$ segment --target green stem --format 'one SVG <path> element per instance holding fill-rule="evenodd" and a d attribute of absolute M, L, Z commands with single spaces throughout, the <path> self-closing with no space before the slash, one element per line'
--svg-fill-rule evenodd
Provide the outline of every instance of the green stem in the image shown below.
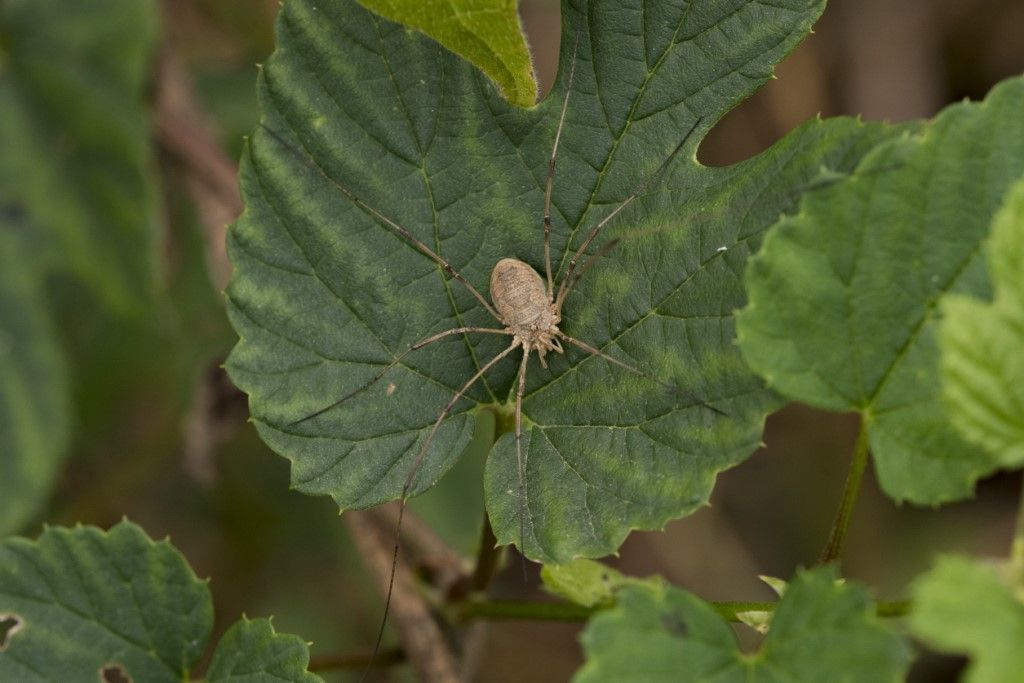
<path fill-rule="evenodd" d="M 473 592 L 481 592 L 485 591 L 494 575 L 503 549 L 497 545 L 497 541 L 488 517 L 485 510 L 479 550 L 470 585 Z"/>
<path fill-rule="evenodd" d="M 846 482 L 842 500 L 831 531 L 828 542 L 819 559 L 818 564 L 826 564 L 836 560 L 840 555 L 859 492 L 864 473 L 867 465 L 869 448 L 866 422 L 862 419 L 860 429 Z"/>
<path fill-rule="evenodd" d="M 471 599 L 452 606 L 456 619 L 460 621 L 485 620 L 527 620 L 583 622 L 600 609 L 567 602 L 494 601 L 478 599 Z"/>
<path fill-rule="evenodd" d="M 471 580 L 470 587 L 473 592 L 481 592 L 485 591 L 494 575 L 504 549 L 498 546 L 486 509 L 483 514 L 483 525 L 479 549 Z M 494 421 L 491 430 L 491 448 L 495 444 L 502 434 L 510 429 L 510 424 L 497 409 L 491 412 Z M 514 422 L 511 422 L 512 428 L 514 430 Z"/>
<path fill-rule="evenodd" d="M 880 602 L 876 603 L 876 613 L 878 617 L 887 618 L 896 618 L 904 616 L 909 613 L 912 606 L 910 600 L 899 600 L 895 601 Z"/>
<path fill-rule="evenodd" d="M 476 599 L 463 602 L 453 606 L 454 616 L 461 621 L 484 620 L 523 620 L 575 622 L 584 621 L 603 609 L 608 609 L 610 605 L 590 607 L 564 602 L 491 601 Z M 739 622 L 739 613 L 754 611 L 774 612 L 778 602 L 746 601 L 708 602 L 708 604 L 724 619 L 731 622 Z M 909 611 L 910 601 L 903 601 L 876 602 L 876 614 L 880 617 L 901 617 Z"/>
<path fill-rule="evenodd" d="M 1022 487 L 1016 524 L 1011 547 L 1011 569 L 1013 572 L 1014 579 L 1019 587 L 1024 589 L 1024 479 L 1022 479 Z"/>

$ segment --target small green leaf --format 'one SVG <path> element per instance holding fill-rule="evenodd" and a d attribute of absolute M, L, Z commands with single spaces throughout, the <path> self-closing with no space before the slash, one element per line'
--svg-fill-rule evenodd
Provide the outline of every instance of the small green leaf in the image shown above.
<path fill-rule="evenodd" d="M 944 303 L 945 316 L 940 329 L 940 343 L 942 354 L 943 388 L 954 424 L 968 440 L 984 446 L 1004 468 L 1024 466 L 1024 178 L 1013 186 L 1002 209 L 996 216 L 987 249 L 989 269 L 995 290 L 994 302 L 989 303 L 965 296 L 950 296 Z"/>
<path fill-rule="evenodd" d="M 535 104 L 537 89 L 530 54 L 521 29 L 516 0 L 446 0 L 439 2 L 425 3 L 421 0 L 359 0 L 360 4 L 384 17 L 416 28 L 432 38 L 448 49 L 473 63 L 498 84 L 506 98 L 513 104 L 520 107 L 529 107 Z"/>
<path fill-rule="evenodd" d="M 307 671 L 309 653 L 307 644 L 300 638 L 293 635 L 276 633 L 270 621 L 266 619 L 249 620 L 244 618 L 237 622 L 223 635 L 213 656 L 206 678 L 209 683 L 216 683 L 220 681 L 244 681 L 252 683 L 290 681 L 301 683 L 314 683 L 323 679 Z"/>
<path fill-rule="evenodd" d="M 990 454 L 965 442 L 950 423 L 942 402 L 937 331 L 941 301 L 950 291 L 984 296 L 988 290 L 981 247 L 994 213 L 1010 184 L 1024 172 L 1024 79 L 1015 78 L 998 85 L 983 103 L 962 103 L 945 109 L 919 136 L 890 141 L 868 156 L 853 177 L 806 196 L 799 215 L 781 220 L 770 233 L 760 254 L 749 263 L 746 273 L 750 302 L 739 316 L 739 341 L 746 360 L 777 390 L 791 398 L 834 411 L 858 410 L 865 420 L 881 486 L 892 498 L 931 505 L 970 495 L 975 480 L 999 464 Z"/>
<path fill-rule="evenodd" d="M 577 36 L 579 48 L 553 185 L 551 247 L 557 284 L 588 232 L 647 180 L 652 186 L 612 220 L 587 251 L 592 254 L 618 236 L 623 242 L 589 268 L 562 308 L 561 330 L 646 373 L 640 377 L 573 347 L 548 356 L 546 369 L 530 358 L 523 404 L 523 490 L 513 434 L 503 433 L 487 458 L 484 487 L 487 511 L 500 544 L 521 543 L 531 559 L 558 562 L 613 553 L 632 528 L 654 529 L 707 503 L 717 473 L 744 460 L 760 444 L 764 418 L 779 401 L 745 365 L 735 345 L 733 311 L 746 300 L 739 274 L 766 229 L 824 169 L 843 173 L 894 129 L 847 119 L 809 122 L 757 157 L 727 168 L 705 168 L 694 159 L 699 140 L 716 121 L 770 77 L 774 65 L 805 35 L 824 5 L 820 0 L 708 1 L 696 11 L 666 0 L 565 3 L 561 79 L 549 99 L 529 111 L 510 106 L 474 68 L 427 39 L 348 3 L 286 2 L 278 19 L 276 48 L 257 85 L 264 117 L 243 158 L 240 177 L 247 211 L 229 232 L 229 253 L 236 270 L 228 288 L 229 312 L 240 339 L 227 364 L 235 383 L 249 394 L 253 421 L 265 442 L 292 461 L 292 483 L 304 493 L 330 495 L 343 510 L 397 499 L 440 412 L 462 385 L 510 342 L 497 334 L 456 335 L 404 358 L 378 382 L 359 392 L 414 342 L 456 326 L 500 326 L 464 286 L 366 207 L 372 207 L 439 254 L 486 298 L 490 273 L 500 258 L 515 257 L 544 272 L 543 209 L 548 167 Z M 510 424 L 519 349 L 478 381 L 444 419 L 410 484 L 412 495 L 430 488 L 452 465 L 471 438 L 475 413 L 493 411 Z M 653 175 L 695 123 L 694 134 L 661 175 Z"/>
<path fill-rule="evenodd" d="M 630 577 L 604 564 L 591 560 L 577 559 L 564 564 L 545 564 L 540 571 L 544 590 L 580 605 L 590 607 L 612 603 L 618 590 L 626 586 L 644 584 L 661 585 L 662 579 L 655 577 L 644 579 Z"/>
<path fill-rule="evenodd" d="M 140 308 L 153 293 L 155 252 L 155 190 L 142 92 L 156 38 L 156 10 L 151 0 L 103 0 L 95 3 L 72 0 L 8 0 L 0 4 L 0 160 L 0 211 L 23 214 L 33 237 L 32 254 L 48 267 L 73 271 L 109 305 L 121 309 Z"/>
<path fill-rule="evenodd" d="M 913 586 L 913 608 L 910 614 L 910 622 L 913 632 L 931 646 L 944 651 L 968 654 L 972 659 L 965 678 L 968 683 L 1019 683 L 1024 666 L 1024 604 L 1001 578 L 996 568 L 967 558 L 951 556 L 940 558 L 931 570 L 916 580 Z"/>
<path fill-rule="evenodd" d="M 105 533 L 95 527 L 47 528 L 36 542 L 14 537 L 0 543 L 0 680 L 27 683 L 58 681 L 65 683 L 129 680 L 139 683 L 182 682 L 205 649 L 213 624 L 213 610 L 207 583 L 198 579 L 179 552 L 166 541 L 153 543 L 139 527 L 124 520 Z M 308 649 L 298 637 L 274 633 L 268 620 L 244 620 L 228 630 L 214 654 L 208 680 L 285 681 L 312 683 L 321 679 L 306 672 Z"/>
<path fill-rule="evenodd" d="M 802 573 L 790 583 L 771 620 L 771 628 L 758 652 L 744 655 L 730 626 L 705 602 L 685 591 L 672 587 L 639 586 L 622 589 L 615 607 L 593 616 L 582 637 L 587 662 L 574 679 L 577 683 L 591 683 L 633 681 L 682 683 L 712 680 L 716 683 L 819 683 L 823 681 L 844 681 L 848 683 L 882 683 L 900 681 L 909 663 L 909 651 L 901 639 L 880 625 L 866 591 L 859 587 L 836 582 L 835 569 L 827 568 Z"/>
<path fill-rule="evenodd" d="M 153 543 L 138 526 L 125 521 L 105 532 L 93 527 L 49 528 L 35 541 L 15 537 L 0 543 L 0 614 L 10 615 L 22 623 L 0 654 L 0 680 L 26 682 L 51 681 L 96 683 L 103 667 L 117 667 L 137 682 L 181 681 L 202 652 L 214 621 L 207 584 L 197 579 L 183 557 L 167 542 Z"/>
<path fill-rule="evenodd" d="M 66 449 L 69 430 L 70 402 L 66 360 L 58 344 L 47 312 L 41 277 L 32 267 L 19 242 L 4 232 L 13 229 L 12 222 L 0 217 L 0 536 L 16 531 L 37 512 L 48 495 Z"/>

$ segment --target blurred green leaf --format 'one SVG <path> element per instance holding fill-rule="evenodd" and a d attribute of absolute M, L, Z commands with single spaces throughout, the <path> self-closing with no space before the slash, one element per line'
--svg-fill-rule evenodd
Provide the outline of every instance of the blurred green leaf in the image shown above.
<path fill-rule="evenodd" d="M 309 652 L 307 644 L 295 635 L 275 633 L 270 621 L 265 619 L 249 620 L 243 617 L 241 621 L 235 623 L 222 637 L 215 652 L 205 679 L 210 683 L 221 681 L 238 681 L 274 683 L 280 681 L 293 681 L 301 683 L 313 683 L 323 680 L 318 676 L 308 672 Z"/>
<path fill-rule="evenodd" d="M 156 38 L 156 9 L 150 0 L 8 0 L 0 4 L 0 122 L 0 206 L 24 214 L 33 245 L 31 254 L 48 268 L 72 270 L 113 308 L 139 310 L 151 300 L 155 279 L 155 194 L 142 92 Z"/>
<path fill-rule="evenodd" d="M 654 587 L 660 587 L 663 582 L 660 577 L 652 577 L 644 579 L 627 576 L 603 563 L 585 559 L 577 559 L 564 564 L 545 564 L 540 571 L 544 589 L 553 594 L 587 607 L 610 604 L 614 601 L 616 593 L 625 586 L 649 584 Z"/>
<path fill-rule="evenodd" d="M 990 454 L 965 442 L 951 425 L 941 399 L 937 330 L 941 300 L 951 291 L 985 296 L 988 289 L 981 247 L 993 215 L 1010 184 L 1024 172 L 1024 79 L 1016 78 L 998 85 L 983 103 L 962 103 L 947 108 L 918 136 L 892 141 L 870 154 L 853 177 L 806 196 L 799 215 L 783 219 L 770 233 L 760 254 L 750 262 L 746 274 L 750 303 L 739 315 L 739 343 L 747 360 L 773 387 L 790 398 L 835 411 L 859 410 L 866 424 L 882 489 L 895 499 L 932 504 L 969 496 L 975 480 L 999 465 Z"/>
<path fill-rule="evenodd" d="M 964 680 L 970 683 L 1019 683 L 1024 667 L 1024 604 L 1020 596 L 1015 597 L 1007 583 L 1001 579 L 995 566 L 988 566 L 967 558 L 951 556 L 940 558 L 931 570 L 916 580 L 913 586 L 913 608 L 910 615 L 910 622 L 913 632 L 931 646 L 946 652 L 969 654 L 972 659 Z"/>
<path fill-rule="evenodd" d="M 166 541 L 153 543 L 139 527 L 124 520 L 106 532 L 93 527 L 49 528 L 35 541 L 13 537 L 0 544 L 0 621 L 6 622 L 0 643 L 0 680 L 27 683 L 50 681 L 94 683 L 98 680 L 129 680 L 150 683 L 184 681 L 206 646 L 214 620 L 208 586 L 197 578 L 181 554 Z M 210 680 L 225 680 L 229 675 L 250 677 L 245 680 L 319 681 L 304 672 L 308 656 L 305 644 L 294 636 L 275 635 L 266 620 L 244 621 L 228 631 L 215 654 Z"/>
<path fill-rule="evenodd" d="M 106 533 L 94 527 L 49 528 L 35 541 L 14 537 L 0 544 L 0 613 L 12 615 L 23 623 L 0 654 L 0 680 L 94 682 L 103 666 L 119 666 L 135 681 L 181 681 L 203 649 L 212 629 L 213 616 L 208 587 L 193 574 L 183 557 L 168 542 L 153 543 L 138 526 L 123 521 Z"/>
<path fill-rule="evenodd" d="M 1024 178 L 1013 186 L 1002 209 L 996 215 L 987 247 L 988 264 L 995 291 L 994 301 L 990 303 L 964 296 L 950 296 L 944 302 L 944 317 L 940 330 L 943 388 L 954 424 L 969 441 L 984 446 L 1004 467 L 1018 467 L 1024 464 Z"/>
<path fill-rule="evenodd" d="M 65 357 L 57 342 L 42 290 L 41 276 L 33 269 L 24 249 L 7 231 L 13 229 L 13 221 L 0 217 L 0 536 L 16 531 L 34 515 L 48 495 L 67 446 L 70 416 L 69 389 Z"/>
<path fill-rule="evenodd" d="M 714 681 L 720 683 L 820 683 L 824 681 L 844 681 L 848 683 L 882 683 L 902 680 L 910 659 L 906 643 L 879 623 L 867 593 L 860 587 L 837 582 L 833 567 L 801 573 L 789 586 L 771 619 L 771 628 L 759 650 L 749 655 L 741 652 L 731 627 L 706 603 L 690 593 L 671 586 L 639 586 L 622 589 L 616 606 L 593 617 L 581 637 L 587 661 L 574 680 L 578 683 L 641 681 L 646 683 Z"/>
<path fill-rule="evenodd" d="M 533 71 L 530 53 L 521 29 L 517 8 L 517 0 L 445 0 L 438 2 L 425 3 L 420 0 L 359 0 L 360 4 L 384 17 L 416 28 L 475 65 L 496 82 L 507 99 L 517 107 L 530 107 L 536 103 L 537 85 Z"/>
<path fill-rule="evenodd" d="M 519 543 L 522 528 L 528 557 L 556 562 L 613 552 L 632 528 L 654 529 L 705 504 L 718 472 L 743 460 L 759 445 L 764 418 L 779 402 L 745 366 L 734 343 L 733 311 L 745 301 L 739 274 L 762 233 L 824 169 L 845 171 L 894 129 L 846 119 L 808 122 L 761 156 L 727 168 L 702 167 L 693 152 L 711 125 L 770 77 L 774 65 L 806 34 L 823 6 L 818 0 L 788 0 L 776 5 L 714 1 L 691 13 L 665 2 L 630 3 L 635 12 L 624 14 L 622 2 L 565 5 L 563 44 L 580 43 L 553 191 L 552 251 L 559 274 L 591 228 L 648 179 L 696 123 L 696 133 L 648 191 L 621 213 L 589 250 L 593 252 L 614 237 L 629 237 L 588 271 L 563 308 L 562 330 L 658 378 L 660 385 L 572 348 L 542 368 L 531 361 L 523 407 L 526 499 L 520 497 L 513 435 L 504 432 L 488 457 L 484 486 L 487 509 L 499 543 Z M 229 252 L 236 270 L 228 290 L 229 312 L 241 339 L 227 365 L 235 382 L 249 394 L 253 419 L 264 441 L 291 460 L 294 486 L 305 493 L 330 495 L 341 508 L 365 507 L 397 498 L 430 429 L 455 390 L 509 343 L 496 335 L 456 336 L 406 358 L 380 382 L 344 401 L 415 341 L 456 326 L 495 324 L 464 286 L 348 197 L 348 191 L 419 237 L 484 293 L 495 262 L 511 255 L 543 270 L 542 212 L 547 169 L 571 62 L 563 49 L 562 78 L 549 99 L 530 111 L 513 107 L 472 67 L 429 40 L 351 5 L 296 1 L 285 4 L 278 21 L 278 48 L 261 73 L 259 92 L 264 119 L 243 159 L 241 176 L 247 211 L 229 232 Z M 411 487 L 416 494 L 432 486 L 451 466 L 472 435 L 474 412 L 493 409 L 508 424 L 518 352 L 499 364 L 458 403 L 437 434 Z"/>

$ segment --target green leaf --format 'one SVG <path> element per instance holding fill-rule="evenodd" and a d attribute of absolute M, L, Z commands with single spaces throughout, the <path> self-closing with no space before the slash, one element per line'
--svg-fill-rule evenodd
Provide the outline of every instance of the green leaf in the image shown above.
<path fill-rule="evenodd" d="M 24 214 L 32 232 L 33 255 L 49 267 L 74 271 L 109 304 L 120 309 L 141 308 L 153 291 L 155 251 L 155 190 L 150 165 L 149 140 L 143 105 L 143 88 L 156 38 L 156 10 L 149 0 L 105 0 L 85 3 L 74 0 L 9 0 L 0 4 L 0 122 L 0 208 Z"/>
<path fill-rule="evenodd" d="M 97 681 L 103 667 L 118 667 L 136 681 L 181 681 L 202 651 L 212 629 L 213 613 L 207 584 L 197 579 L 182 556 L 166 542 L 153 543 L 138 526 L 125 521 L 105 532 L 93 527 L 49 528 L 35 541 L 15 537 L 0 543 L 0 614 L 11 615 L 22 623 L 0 654 L 0 680 L 35 681 Z"/>
<path fill-rule="evenodd" d="M 944 317 L 940 330 L 943 388 L 953 423 L 968 440 L 984 447 L 1005 467 L 1024 466 L 1024 322 L 1024 178 L 1011 187 L 1006 202 L 995 218 L 987 251 L 989 268 L 995 291 L 995 299 L 990 304 L 970 297 L 950 296 L 944 303 Z"/>
<path fill-rule="evenodd" d="M 771 4 L 717 0 L 689 13 L 672 2 L 616 2 L 565 5 L 563 45 L 580 43 L 554 180 L 551 246 L 559 283 L 586 234 L 646 180 L 652 187 L 618 215 L 590 247 L 591 254 L 616 237 L 626 238 L 587 272 L 563 308 L 561 330 L 644 372 L 643 378 L 570 346 L 564 355 L 548 354 L 548 369 L 529 362 L 522 414 L 525 497 L 521 496 L 514 436 L 502 433 L 487 461 L 484 491 L 489 516 L 500 543 L 524 543 L 528 557 L 553 562 L 612 553 L 632 528 L 652 529 L 705 505 L 717 473 L 743 460 L 759 445 L 765 416 L 779 401 L 745 365 L 734 343 L 733 311 L 746 301 L 739 274 L 766 229 L 823 170 L 845 171 L 894 129 L 847 119 L 809 122 L 754 159 L 726 168 L 706 168 L 693 157 L 698 141 L 721 116 L 770 77 L 773 65 L 804 36 L 823 7 L 819 0 L 792 0 Z M 293 485 L 305 493 L 330 495 L 343 510 L 398 499 L 430 429 L 455 391 L 510 342 L 495 334 L 451 337 L 407 356 L 380 381 L 358 392 L 413 342 L 459 325 L 497 326 L 468 289 L 347 195 L 352 193 L 434 249 L 485 296 L 491 270 L 501 258 L 514 257 L 544 271 L 542 215 L 548 164 L 571 64 L 564 49 L 560 78 L 551 97 L 530 111 L 511 107 L 477 71 L 436 44 L 347 3 L 327 4 L 298 0 L 285 4 L 278 20 L 276 51 L 260 74 L 259 94 L 264 117 L 243 158 L 240 174 L 247 211 L 229 232 L 229 253 L 236 269 L 228 291 L 230 317 L 241 338 L 227 364 L 234 381 L 249 394 L 253 421 L 266 443 L 291 460 Z M 426 490 L 448 470 L 471 438 L 474 413 L 491 409 L 510 425 L 518 350 L 476 383 L 445 419 L 411 483 L 412 494 Z M 654 174 L 695 123 L 697 130 L 661 176 Z"/>
<path fill-rule="evenodd" d="M 265 619 L 249 620 L 243 617 L 241 621 L 235 623 L 222 637 L 215 652 L 205 679 L 210 683 L 221 681 L 240 680 L 255 683 L 261 682 L 292 681 L 307 683 L 322 681 L 320 677 L 307 671 L 309 656 L 308 645 L 300 638 L 293 635 L 276 633 L 270 621 Z"/>
<path fill-rule="evenodd" d="M 359 0 L 360 4 L 384 17 L 416 28 L 437 41 L 443 46 L 474 64 L 493 80 L 512 104 L 522 107 L 534 106 L 537 95 L 537 84 L 534 77 L 530 53 L 521 30 L 516 0 L 446 0 L 442 2 L 425 3 L 420 0 Z"/>
<path fill-rule="evenodd" d="M 659 576 L 643 579 L 627 576 L 608 566 L 592 560 L 577 559 L 561 565 L 547 564 L 542 567 L 541 574 L 544 589 L 553 594 L 587 607 L 609 604 L 613 602 L 616 594 L 621 588 L 632 585 L 650 584 L 657 587 L 661 585 L 662 580 Z"/>
<path fill-rule="evenodd" d="M 1010 184 L 1024 172 L 1024 79 L 1016 78 L 998 85 L 983 103 L 962 103 L 945 109 L 920 135 L 886 143 L 866 158 L 854 177 L 806 196 L 799 215 L 784 219 L 771 231 L 760 254 L 748 265 L 746 279 L 751 303 L 739 315 L 739 339 L 745 358 L 776 390 L 791 398 L 834 411 L 858 410 L 865 420 L 880 483 L 890 497 L 928 505 L 969 496 L 975 480 L 993 469 L 998 463 L 981 449 L 964 442 L 950 424 L 941 399 L 937 329 L 941 300 L 950 292 L 984 295 L 988 289 L 981 247 L 993 214 Z"/>
<path fill-rule="evenodd" d="M 913 632 L 931 646 L 944 651 L 969 654 L 972 659 L 964 680 L 970 683 L 1018 683 L 1024 668 L 1024 601 L 1014 595 L 993 566 L 987 566 L 967 558 L 950 556 L 941 558 L 931 570 L 916 580 L 913 586 L 913 608 L 910 614 L 910 622 Z"/>
<path fill-rule="evenodd" d="M 131 680 L 141 682 L 182 682 L 205 649 L 213 624 L 213 610 L 207 583 L 198 579 L 182 556 L 166 541 L 153 543 L 139 527 L 124 520 L 106 532 L 93 527 L 47 528 L 36 542 L 14 537 L 0 543 L 0 680 L 27 683 L 50 681 L 94 683 L 98 680 Z M 294 636 L 275 634 L 267 620 L 242 621 L 228 630 L 214 654 L 209 681 L 242 677 L 246 680 L 286 680 L 307 683 L 321 679 L 304 672 L 309 655 L 305 644 Z"/>
<path fill-rule="evenodd" d="M 717 683 L 816 683 L 823 681 L 878 683 L 901 680 L 909 662 L 908 646 L 879 623 L 865 589 L 837 582 L 834 568 L 803 572 L 788 587 L 773 616 L 770 630 L 758 652 L 746 654 L 740 650 L 732 628 L 706 603 L 688 592 L 670 586 L 625 588 L 615 607 L 593 616 L 582 637 L 587 662 L 574 679 L 578 683 L 637 681 L 682 683 L 713 680 Z"/>
<path fill-rule="evenodd" d="M 57 342 L 47 311 L 40 275 L 31 268 L 30 261 L 19 242 L 4 232 L 15 227 L 0 215 L 0 536 L 16 531 L 36 513 L 48 495 L 66 449 L 69 430 L 70 400 L 65 357 Z"/>

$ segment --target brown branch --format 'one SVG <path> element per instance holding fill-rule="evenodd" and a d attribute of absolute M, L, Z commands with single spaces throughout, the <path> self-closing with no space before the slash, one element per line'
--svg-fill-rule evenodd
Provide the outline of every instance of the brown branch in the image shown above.
<path fill-rule="evenodd" d="M 418 680 L 445 683 L 461 681 L 457 663 L 440 629 L 417 589 L 413 574 L 400 562 L 394 569 L 395 576 L 388 618 L 398 631 L 403 650 L 416 671 Z M 364 562 L 373 576 L 382 595 L 387 593 L 392 566 L 394 538 L 385 533 L 369 511 L 348 511 L 342 516 Z"/>
<path fill-rule="evenodd" d="M 468 582 L 468 567 L 462 556 L 453 548 L 428 524 L 411 510 L 407 508 L 404 514 L 402 529 L 403 547 L 408 546 L 417 558 L 416 565 L 421 572 L 426 572 L 428 581 L 448 600 L 462 596 L 466 592 L 464 587 Z M 394 534 L 398 521 L 399 506 L 397 502 L 380 506 L 374 509 L 374 519 L 384 534 Z"/>
<path fill-rule="evenodd" d="M 340 669 L 365 668 L 370 665 L 377 667 L 384 667 L 402 663 L 406 661 L 404 652 L 399 648 L 380 651 L 374 657 L 370 652 L 349 654 L 323 655 L 311 657 L 307 669 L 312 672 Z"/>
<path fill-rule="evenodd" d="M 243 207 L 238 186 L 238 166 L 225 154 L 216 137 L 214 125 L 198 103 L 192 82 L 183 64 L 170 47 L 165 46 L 157 68 L 154 121 L 154 133 L 159 147 L 181 164 L 187 188 L 195 203 L 203 230 L 205 251 L 209 275 L 215 287 L 220 291 L 226 286 L 231 270 L 226 253 L 226 227 L 241 214 Z"/>

